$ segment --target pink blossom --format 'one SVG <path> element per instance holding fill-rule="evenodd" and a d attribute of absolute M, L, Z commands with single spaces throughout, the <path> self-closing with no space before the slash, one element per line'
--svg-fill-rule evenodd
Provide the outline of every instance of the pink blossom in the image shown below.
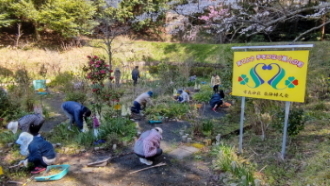
<path fill-rule="evenodd" d="M 100 65 L 95 65 L 96 67 L 100 67 Z"/>
<path fill-rule="evenodd" d="M 105 72 L 106 74 L 105 70 L 100 70 L 100 73 L 104 74 Z"/>

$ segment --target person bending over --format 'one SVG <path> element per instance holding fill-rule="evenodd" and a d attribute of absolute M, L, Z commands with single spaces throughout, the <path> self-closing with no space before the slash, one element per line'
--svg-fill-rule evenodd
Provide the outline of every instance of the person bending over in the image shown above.
<path fill-rule="evenodd" d="M 13 132 L 15 134 L 19 128 L 22 132 L 27 132 L 33 135 L 34 136 L 39 135 L 39 132 L 45 121 L 44 117 L 42 113 L 42 109 L 39 113 L 35 109 L 35 113 L 33 114 L 26 115 L 21 118 L 17 121 L 11 121 L 7 126 L 7 128 Z"/>
<path fill-rule="evenodd" d="M 77 102 L 71 101 L 67 101 L 63 103 L 61 107 L 65 114 L 69 119 L 70 121 L 69 130 L 71 130 L 71 124 L 72 126 L 75 122 L 80 131 L 84 130 L 83 129 L 83 120 L 86 119 L 91 116 L 91 112 L 88 108 L 81 104 Z"/>
<path fill-rule="evenodd" d="M 151 98 L 153 94 L 153 92 L 151 91 L 147 91 L 149 92 L 145 92 L 139 95 L 133 102 L 133 107 L 131 109 L 132 112 L 136 114 L 140 114 L 140 112 L 142 108 L 142 105 L 145 109 L 147 103 L 152 105 L 153 104 L 151 100 Z"/>

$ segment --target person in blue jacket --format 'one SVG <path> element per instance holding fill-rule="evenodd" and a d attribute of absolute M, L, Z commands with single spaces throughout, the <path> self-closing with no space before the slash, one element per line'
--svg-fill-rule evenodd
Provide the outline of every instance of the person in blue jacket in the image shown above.
<path fill-rule="evenodd" d="M 23 164 L 24 166 L 28 166 L 28 162 L 33 163 L 35 167 L 33 171 L 31 171 L 32 174 L 36 174 L 46 170 L 46 166 L 53 164 L 56 160 L 56 153 L 52 144 L 44 139 L 43 137 L 39 136 L 34 136 L 31 134 L 27 132 L 22 132 L 19 137 L 16 143 L 20 145 L 20 152 L 22 155 L 28 157 L 24 160 L 20 161 L 19 165 L 20 164 Z"/>
<path fill-rule="evenodd" d="M 64 112 L 69 119 L 70 120 L 70 124 L 69 128 L 71 131 L 71 124 L 72 126 L 75 122 L 78 127 L 81 132 L 83 128 L 83 122 L 84 118 L 86 121 L 87 117 L 90 117 L 91 113 L 91 112 L 88 108 L 81 104 L 77 102 L 71 101 L 67 101 L 63 103 L 61 107 Z"/>
<path fill-rule="evenodd" d="M 213 94 L 209 102 L 211 107 L 214 112 L 216 112 L 216 110 L 219 106 L 223 104 L 223 100 L 225 96 L 223 90 L 220 90 L 220 91 Z"/>

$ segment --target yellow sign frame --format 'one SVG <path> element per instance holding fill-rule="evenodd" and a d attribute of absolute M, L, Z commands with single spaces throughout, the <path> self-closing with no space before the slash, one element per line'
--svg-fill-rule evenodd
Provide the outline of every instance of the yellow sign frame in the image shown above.
<path fill-rule="evenodd" d="M 307 70 L 309 54 L 309 50 L 301 50 L 299 51 L 264 51 L 242 52 L 234 52 L 233 71 L 232 95 L 237 96 L 249 97 L 283 101 L 300 102 L 304 102 L 305 98 Z"/>

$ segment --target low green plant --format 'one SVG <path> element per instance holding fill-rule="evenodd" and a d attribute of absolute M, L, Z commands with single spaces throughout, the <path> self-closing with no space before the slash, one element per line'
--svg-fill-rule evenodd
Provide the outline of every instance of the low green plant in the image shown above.
<path fill-rule="evenodd" d="M 202 103 L 209 102 L 212 95 L 212 90 L 210 87 L 208 90 L 207 86 L 203 85 L 201 88 L 201 90 L 193 95 L 192 97 L 194 101 Z"/>
<path fill-rule="evenodd" d="M 253 165 L 249 164 L 246 164 L 247 160 L 244 159 L 236 155 L 235 151 L 233 147 L 225 146 L 224 144 L 220 144 L 222 145 L 217 146 L 212 149 L 212 154 L 216 156 L 214 161 L 213 162 L 213 169 L 218 170 L 226 173 L 229 174 L 228 178 L 231 178 L 230 182 L 235 183 L 239 183 L 238 185 L 248 186 L 253 185 L 255 180 L 254 175 L 254 169 Z M 223 184 L 230 185 L 228 181 Z M 220 180 L 223 181 L 225 180 Z"/>
<path fill-rule="evenodd" d="M 189 104 L 182 104 L 174 102 L 170 102 L 168 103 L 162 103 L 149 107 L 145 110 L 145 115 L 146 115 L 148 119 L 155 119 L 161 117 L 165 117 L 169 119 L 178 118 L 182 118 L 189 110 Z"/>
<path fill-rule="evenodd" d="M 206 136 L 210 136 L 213 130 L 213 122 L 209 119 L 205 119 L 207 120 L 202 121 L 202 133 Z"/>
<path fill-rule="evenodd" d="M 76 135 L 74 139 L 77 144 L 81 146 L 88 147 L 90 147 L 92 145 L 96 138 L 95 137 L 93 133 L 93 130 L 89 130 L 88 132 L 80 132 Z"/>
<path fill-rule="evenodd" d="M 136 127 L 135 129 L 136 124 L 132 121 L 127 118 L 114 118 L 106 114 L 105 115 L 104 120 L 102 120 L 102 124 L 101 124 L 99 129 L 100 133 L 98 138 L 100 139 L 104 139 L 112 141 L 121 141 L 119 140 L 123 138 L 121 137 L 126 137 L 129 139 L 133 139 L 133 138 L 136 134 Z M 114 137 L 114 136 L 119 138 L 117 139 L 112 138 Z"/>
<path fill-rule="evenodd" d="M 72 131 L 68 130 L 68 128 L 69 124 L 63 122 L 56 126 L 54 128 L 52 131 L 53 132 L 45 133 L 45 138 L 47 138 L 47 140 L 52 142 L 55 143 L 60 143 L 65 144 L 72 143 L 74 136 L 76 136 L 78 132 L 78 130 L 74 130 Z"/>
<path fill-rule="evenodd" d="M 19 133 L 14 134 L 10 131 L 8 130 L 4 130 L 6 131 L 1 131 L 0 134 L 0 146 L 5 146 L 6 144 L 15 142 L 16 139 L 18 139 Z"/>

